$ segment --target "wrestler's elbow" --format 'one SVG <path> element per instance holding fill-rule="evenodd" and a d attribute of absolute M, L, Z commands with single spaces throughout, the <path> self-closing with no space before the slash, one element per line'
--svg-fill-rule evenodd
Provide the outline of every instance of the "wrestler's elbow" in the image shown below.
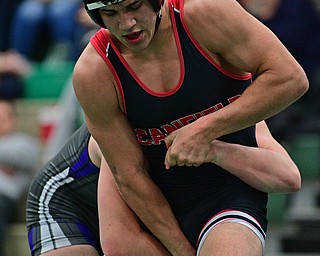
<path fill-rule="evenodd" d="M 301 97 L 308 91 L 309 87 L 309 82 L 307 77 L 304 71 L 301 67 L 299 67 L 295 69 L 292 69 L 290 73 L 288 75 L 288 81 L 290 81 L 291 87 L 290 89 L 293 94 L 297 99 Z"/>
<path fill-rule="evenodd" d="M 284 186 L 284 191 L 281 192 L 284 192 L 290 193 L 293 192 L 297 192 L 301 187 L 301 176 L 298 167 L 294 164 L 286 171 L 286 175 L 287 174 L 283 180 Z"/>

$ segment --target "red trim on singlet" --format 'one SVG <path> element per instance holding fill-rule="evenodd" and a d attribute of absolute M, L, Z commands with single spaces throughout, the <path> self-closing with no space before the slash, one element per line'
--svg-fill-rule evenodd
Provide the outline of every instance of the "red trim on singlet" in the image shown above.
<path fill-rule="evenodd" d="M 169 96 L 173 94 L 178 91 L 181 87 L 184 79 L 185 71 L 184 62 L 182 52 L 182 50 L 180 46 L 177 42 L 178 37 L 178 33 L 175 28 L 174 34 L 175 34 L 177 49 L 178 47 L 178 53 L 180 61 L 180 78 L 178 83 L 176 87 L 172 90 L 171 91 L 162 93 L 163 92 L 157 92 L 152 90 L 145 85 L 139 78 L 123 57 L 117 48 L 107 32 L 104 33 L 107 38 L 107 40 L 111 45 L 112 47 L 119 59 L 131 75 L 134 78 L 141 88 L 151 95 L 159 97 L 164 97 Z"/>
<path fill-rule="evenodd" d="M 122 102 L 125 113 L 127 113 L 126 107 L 126 103 L 124 93 L 120 79 L 115 69 L 110 61 L 107 57 L 108 46 L 110 43 L 107 38 L 110 38 L 106 35 L 108 34 L 106 30 L 102 28 L 97 32 L 95 36 L 90 39 L 90 42 L 92 45 L 103 59 L 109 68 L 113 75 L 115 80 L 116 80 L 117 86 L 121 95 Z"/>
<path fill-rule="evenodd" d="M 252 74 L 250 73 L 247 75 L 239 75 L 229 72 L 225 70 L 219 65 L 207 54 L 196 40 L 188 28 L 185 22 L 184 18 L 183 5 L 183 1 L 185 0 L 168 0 L 169 4 L 169 6 L 173 5 L 175 9 L 179 10 L 180 12 L 181 21 L 186 32 L 190 39 L 201 54 L 214 66 L 221 72 L 225 75 L 237 80 L 247 80 L 252 78 Z M 169 8 L 172 10 L 174 8 Z"/>

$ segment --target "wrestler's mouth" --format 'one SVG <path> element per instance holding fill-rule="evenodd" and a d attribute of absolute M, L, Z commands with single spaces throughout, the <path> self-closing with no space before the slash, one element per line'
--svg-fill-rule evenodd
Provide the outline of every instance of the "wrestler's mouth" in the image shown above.
<path fill-rule="evenodd" d="M 129 33 L 123 36 L 125 40 L 129 43 L 135 43 L 139 41 L 142 37 L 142 31 L 137 32 Z"/>

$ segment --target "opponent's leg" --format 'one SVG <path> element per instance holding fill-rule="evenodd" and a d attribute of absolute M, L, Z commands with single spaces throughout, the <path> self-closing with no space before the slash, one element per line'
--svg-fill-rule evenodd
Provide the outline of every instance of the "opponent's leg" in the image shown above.
<path fill-rule="evenodd" d="M 150 255 L 155 256 L 166 256 L 170 254 L 158 240 L 150 234 L 144 231 L 141 226 L 137 217 L 122 199 L 116 187 L 115 182 L 110 170 L 104 160 L 101 165 L 98 189 L 98 199 L 99 217 L 100 235 L 101 245 L 105 255 L 114 255 L 121 256 L 123 255 L 138 256 Z"/>
<path fill-rule="evenodd" d="M 69 256 L 99 256 L 99 255 L 96 249 L 93 247 L 89 245 L 71 245 L 73 246 L 68 246 L 53 250 L 43 254 L 40 255 L 43 256 L 64 256 L 68 255 Z"/>
<path fill-rule="evenodd" d="M 229 255 L 248 256 L 262 256 L 262 245 L 260 240 L 256 234 L 250 229 L 248 227 L 238 223 L 227 222 L 225 223 L 221 223 L 217 225 L 210 231 L 201 248 L 199 248 L 200 252 L 197 254 L 200 256 L 225 256 Z"/>

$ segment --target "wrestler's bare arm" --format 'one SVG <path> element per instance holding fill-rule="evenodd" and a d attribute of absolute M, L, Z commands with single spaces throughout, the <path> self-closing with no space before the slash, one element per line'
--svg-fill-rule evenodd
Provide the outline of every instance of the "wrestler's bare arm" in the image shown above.
<path fill-rule="evenodd" d="M 210 142 L 221 136 L 247 127 L 266 119 L 284 109 L 303 95 L 308 88 L 308 82 L 305 73 L 301 67 L 271 31 L 249 14 L 234 0 L 220 0 L 216 1 L 206 0 L 202 1 L 192 0 L 185 0 L 184 17 L 187 25 L 193 35 L 202 47 L 221 67 L 230 72 L 240 75 L 249 72 L 256 74 L 257 78 L 244 92 L 241 97 L 222 109 L 199 119 L 189 126 L 178 129 L 165 139 L 169 149 L 165 160 L 167 168 L 174 165 L 185 164 L 198 165 L 208 160 L 207 155 L 210 148 Z"/>
<path fill-rule="evenodd" d="M 265 122 L 263 121 L 256 125 L 256 134 L 258 147 L 250 147 L 237 144 L 228 143 L 216 140 L 211 143 L 212 162 L 218 165 L 227 171 L 236 176 L 251 186 L 264 192 L 294 192 L 301 188 L 301 177 L 297 167 L 287 152 L 272 136 Z"/>
<path fill-rule="evenodd" d="M 140 147 L 125 115 L 120 108 L 121 101 L 117 93 L 111 72 L 90 44 L 85 50 L 76 65 L 73 78 L 75 91 L 78 98 L 84 110 L 88 127 L 92 135 L 98 143 L 102 153 L 109 165 L 115 179 L 120 195 L 129 206 L 170 252 L 173 255 L 193 255 L 194 251 L 182 232 L 166 200 L 158 188 L 148 176 L 148 167 Z M 87 66 L 91 66 L 89 71 Z"/>

